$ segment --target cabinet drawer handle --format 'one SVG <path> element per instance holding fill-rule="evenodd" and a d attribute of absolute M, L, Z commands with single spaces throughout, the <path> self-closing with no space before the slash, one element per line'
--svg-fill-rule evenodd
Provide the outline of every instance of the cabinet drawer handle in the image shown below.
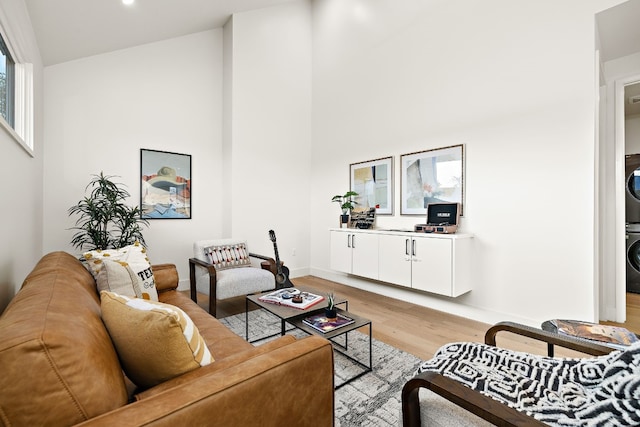
<path fill-rule="evenodd" d="M 406 239 L 405 242 L 405 255 L 409 256 L 409 240 L 411 239 Z"/>
<path fill-rule="evenodd" d="M 347 244 L 348 248 L 351 248 L 351 234 L 348 234 L 347 237 Z"/>
<path fill-rule="evenodd" d="M 412 256 L 416 256 L 416 240 L 414 239 L 412 239 Z"/>
<path fill-rule="evenodd" d="M 355 248 L 355 235 L 352 234 L 351 236 L 351 240 L 352 248 Z"/>

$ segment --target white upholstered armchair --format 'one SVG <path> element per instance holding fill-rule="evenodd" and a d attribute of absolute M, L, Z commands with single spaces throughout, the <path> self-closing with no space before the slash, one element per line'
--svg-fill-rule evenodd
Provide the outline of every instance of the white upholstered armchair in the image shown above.
<path fill-rule="evenodd" d="M 254 257 L 269 261 L 270 266 L 275 267 L 275 260 L 249 252 L 246 241 L 239 239 L 217 239 L 213 240 L 199 240 L 193 244 L 194 257 L 189 259 L 191 300 L 197 302 L 197 292 L 209 295 L 209 313 L 216 317 L 216 304 L 218 300 L 275 289 L 275 278 L 271 270 L 252 267 L 250 257 Z"/>

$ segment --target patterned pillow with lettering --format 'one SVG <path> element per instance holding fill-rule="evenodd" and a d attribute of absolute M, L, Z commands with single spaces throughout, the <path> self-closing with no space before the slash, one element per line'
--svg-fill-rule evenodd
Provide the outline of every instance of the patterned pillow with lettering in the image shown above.
<path fill-rule="evenodd" d="M 151 265 L 147 256 L 147 249 L 137 241 L 135 244 L 120 249 L 96 250 L 84 253 L 84 257 L 89 270 L 96 280 L 98 291 L 110 291 L 122 295 L 150 300 L 158 301 L 158 297 Z"/>
<path fill-rule="evenodd" d="M 237 244 L 232 244 L 217 246 L 212 246 L 204 248 L 204 254 L 209 263 L 213 264 L 217 270 L 220 270 L 237 267 L 250 266 L 251 262 L 249 258 L 249 253 L 245 243 L 235 243 Z"/>

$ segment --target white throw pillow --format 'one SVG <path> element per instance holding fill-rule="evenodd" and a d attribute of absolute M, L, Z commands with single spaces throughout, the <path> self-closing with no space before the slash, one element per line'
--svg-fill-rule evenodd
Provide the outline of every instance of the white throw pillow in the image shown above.
<path fill-rule="evenodd" d="M 91 251 L 84 254 L 88 268 L 94 277 L 99 291 L 110 291 L 122 295 L 157 301 L 158 297 L 151 265 L 147 256 L 146 248 L 137 241 L 135 244 L 118 249 L 100 250 Z"/>

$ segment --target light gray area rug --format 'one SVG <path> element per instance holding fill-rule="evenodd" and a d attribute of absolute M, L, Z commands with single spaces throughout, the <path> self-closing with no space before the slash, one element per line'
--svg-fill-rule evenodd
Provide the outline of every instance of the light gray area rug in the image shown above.
<path fill-rule="evenodd" d="M 335 391 L 335 427 L 376 426 L 400 426 L 401 390 L 406 381 L 412 377 L 421 362 L 419 358 L 377 340 L 373 339 L 372 343 L 373 359 L 373 371 L 366 374 Z M 249 337 L 251 341 L 280 332 L 280 320 L 264 310 L 254 310 L 249 313 Z M 348 355 L 368 364 L 369 345 L 368 335 L 357 331 L 348 332 Z M 338 385 L 362 371 L 363 369 L 334 350 L 335 370 L 335 384 Z M 245 338 L 245 313 L 220 319 L 220 321 L 241 337 Z M 303 331 L 291 330 L 286 333 L 299 337 L 307 336 Z M 260 345 L 268 340 L 263 340 L 253 344 Z M 337 342 L 344 344 L 341 336 Z M 375 332 L 375 323 L 372 328 Z"/>

